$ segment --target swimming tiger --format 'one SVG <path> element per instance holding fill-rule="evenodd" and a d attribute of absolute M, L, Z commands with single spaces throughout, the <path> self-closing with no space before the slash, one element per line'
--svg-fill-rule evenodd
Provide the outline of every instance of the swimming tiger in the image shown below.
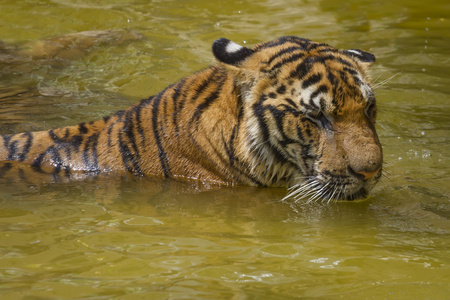
<path fill-rule="evenodd" d="M 247 48 L 222 37 L 213 42 L 212 51 L 218 63 L 173 84 L 156 95 L 143 100 L 131 107 L 96 121 L 46 131 L 21 133 L 0 136 L 1 174 L 6 174 L 17 162 L 28 165 L 31 171 L 69 178 L 75 174 L 128 173 L 140 176 L 157 176 L 179 180 L 196 180 L 224 185 L 278 186 L 290 188 L 287 198 L 329 201 L 341 199 L 351 200 L 366 197 L 382 175 L 383 152 L 375 128 L 377 110 L 375 98 L 367 75 L 368 68 L 375 60 L 374 55 L 360 50 L 339 50 L 329 45 L 293 36 L 285 36 Z"/>

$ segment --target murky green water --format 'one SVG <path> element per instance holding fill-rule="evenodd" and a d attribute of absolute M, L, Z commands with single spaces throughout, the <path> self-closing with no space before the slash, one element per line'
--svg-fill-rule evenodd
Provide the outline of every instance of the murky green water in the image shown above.
<path fill-rule="evenodd" d="M 228 188 L 206 189 L 202 187 L 158 180 L 99 178 L 81 182 L 50 184 L 0 182 L 0 298 L 5 299 L 47 299 L 51 298 L 116 299 L 216 298 L 251 299 L 306 298 L 333 299 L 443 299 L 449 296 L 450 170 L 450 4 L 444 1 L 300 1 L 296 0 L 228 1 L 102 1 L 80 0 L 27 1 L 3 0 L 0 4 L 0 40 L 6 43 L 19 44 L 51 36 L 90 30 L 131 29 L 143 34 L 143 39 L 120 44 L 106 43 L 73 62 L 42 59 L 0 64 L 0 133 L 47 129 L 97 119 L 153 94 L 182 77 L 214 63 L 209 47 L 214 39 L 223 36 L 248 45 L 283 35 L 296 35 L 331 44 L 341 48 L 359 48 L 370 51 L 378 57 L 372 71 L 379 105 L 378 131 L 384 148 L 388 177 L 377 186 L 368 200 L 352 203 L 343 202 L 326 205 L 291 205 L 276 201 L 286 195 L 283 189 Z"/>

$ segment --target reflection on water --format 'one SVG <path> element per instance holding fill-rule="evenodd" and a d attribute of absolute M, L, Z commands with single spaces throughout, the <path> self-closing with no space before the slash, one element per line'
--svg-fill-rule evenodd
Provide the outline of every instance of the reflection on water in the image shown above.
<path fill-rule="evenodd" d="M 292 34 L 332 44 L 342 48 L 360 48 L 376 54 L 378 60 L 373 69 L 374 83 L 383 83 L 376 88 L 379 110 L 378 131 L 384 148 L 387 175 L 366 201 L 300 205 L 279 202 L 286 192 L 282 189 L 216 188 L 194 184 L 136 178 L 93 178 L 80 182 L 0 181 L 0 295 L 5 298 L 41 297 L 120 298 L 139 296 L 146 298 L 277 298 L 281 297 L 362 298 L 421 298 L 444 299 L 450 292 L 446 278 L 449 272 L 448 237 L 450 229 L 449 150 L 450 108 L 448 101 L 450 83 L 448 77 L 449 4 L 412 1 L 350 1 L 337 5 L 335 1 L 236 1 L 220 2 L 188 1 L 182 6 L 176 1 L 141 3 L 117 0 L 104 5 L 98 2 L 53 0 L 47 3 L 7 1 L 1 2 L 0 37 L 5 43 L 0 46 L 0 133 L 47 129 L 97 119 L 153 94 L 182 77 L 213 63 L 210 47 L 212 41 L 221 36 L 249 45 L 279 36 Z M 139 32 L 144 38 L 117 45 L 100 43 L 88 51 L 74 46 L 71 59 L 20 59 L 7 56 L 7 47 L 20 47 L 46 37 L 89 30 L 108 30 L 127 29 Z"/>

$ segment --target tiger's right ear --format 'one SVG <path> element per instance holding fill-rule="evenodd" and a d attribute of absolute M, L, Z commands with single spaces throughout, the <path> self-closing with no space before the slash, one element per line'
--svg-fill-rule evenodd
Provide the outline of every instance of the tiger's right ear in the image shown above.
<path fill-rule="evenodd" d="M 253 50 L 242 46 L 235 43 L 225 38 L 220 38 L 213 42 L 212 51 L 217 60 L 225 64 L 230 65 L 237 67 L 247 58 L 255 52 Z"/>
<path fill-rule="evenodd" d="M 360 63 L 364 65 L 368 65 L 368 66 L 372 65 L 375 61 L 376 60 L 374 55 L 370 53 L 357 49 L 351 49 L 349 50 L 344 50 L 343 53 L 348 56 L 354 59 Z"/>

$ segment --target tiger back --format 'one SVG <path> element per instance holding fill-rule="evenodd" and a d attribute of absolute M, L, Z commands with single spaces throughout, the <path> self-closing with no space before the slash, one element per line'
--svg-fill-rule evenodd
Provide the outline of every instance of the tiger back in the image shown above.
<path fill-rule="evenodd" d="M 225 185 L 283 186 L 291 187 L 290 197 L 298 199 L 311 196 L 318 199 L 353 199 L 365 197 L 381 176 L 382 162 L 382 149 L 375 130 L 376 104 L 367 73 L 367 67 L 375 61 L 374 55 L 358 50 L 338 50 L 328 45 L 296 37 L 287 36 L 248 49 L 224 38 L 216 40 L 212 48 L 218 64 L 183 79 L 154 96 L 144 100 L 129 108 L 97 121 L 45 131 L 0 136 L 0 160 L 2 164 L 0 176 L 5 176 L 18 163 L 26 165 L 34 172 L 69 178 L 83 174 L 133 174 L 143 176 L 155 176 L 183 180 L 197 180 Z"/>

